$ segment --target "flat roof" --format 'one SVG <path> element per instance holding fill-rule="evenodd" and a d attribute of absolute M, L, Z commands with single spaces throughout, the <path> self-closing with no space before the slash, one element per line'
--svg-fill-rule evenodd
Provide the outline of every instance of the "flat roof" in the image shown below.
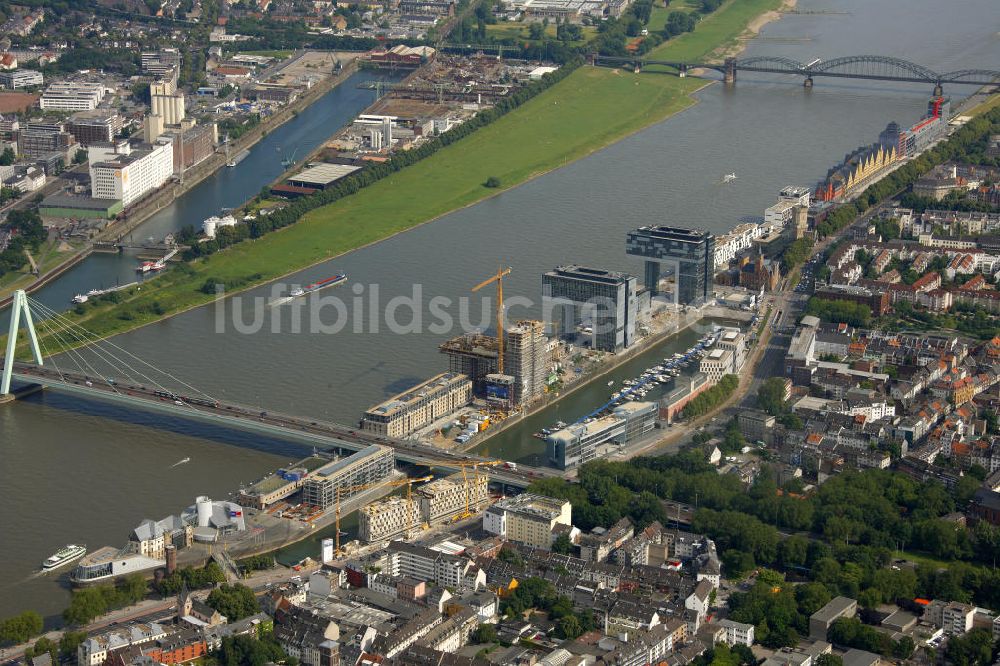
<path fill-rule="evenodd" d="M 649 235 L 657 237 L 687 242 L 700 242 L 713 236 L 709 232 L 701 230 L 657 225 L 649 225 L 630 231 L 629 234 L 636 234 Z"/>
<path fill-rule="evenodd" d="M 427 396 L 437 390 L 447 388 L 464 381 L 468 381 L 468 376 L 458 373 L 446 372 L 433 377 L 368 409 L 366 413 L 383 415 L 393 412 Z"/>
<path fill-rule="evenodd" d="M 269 474 L 259 481 L 242 491 L 248 495 L 253 494 L 264 495 L 275 491 L 287 485 L 295 482 L 283 477 L 277 471 Z M 278 471 L 283 472 L 295 472 L 303 469 L 307 474 L 323 466 L 329 460 L 318 456 L 310 456 L 298 462 L 282 468 Z"/>
<path fill-rule="evenodd" d="M 552 270 L 545 273 L 545 276 L 583 280 L 593 282 L 599 282 L 611 284 L 619 284 L 632 278 L 632 276 L 626 273 L 582 266 L 574 264 L 559 266 Z"/>
<path fill-rule="evenodd" d="M 831 622 L 836 619 L 850 608 L 857 605 L 856 600 L 842 596 L 837 596 L 820 609 L 813 614 L 810 619 L 814 619 L 825 622 Z"/>
<path fill-rule="evenodd" d="M 328 477 L 333 476 L 347 468 L 364 459 L 381 453 L 384 451 L 393 451 L 389 447 L 373 444 L 357 452 L 350 456 L 331 463 L 323 467 L 316 472 L 314 476 Z"/>
<path fill-rule="evenodd" d="M 356 171 L 360 170 L 362 167 L 339 164 L 332 164 L 324 163 L 306 169 L 294 176 L 288 179 L 289 182 L 300 183 L 307 183 L 319 185 L 327 185 L 335 181 L 345 177 Z"/>
<path fill-rule="evenodd" d="M 120 202 L 117 200 L 95 199 L 96 198 L 74 196 L 61 194 L 56 194 L 46 197 L 40 204 L 41 207 L 61 208 L 66 208 L 88 210 L 99 210 L 106 211 Z"/>

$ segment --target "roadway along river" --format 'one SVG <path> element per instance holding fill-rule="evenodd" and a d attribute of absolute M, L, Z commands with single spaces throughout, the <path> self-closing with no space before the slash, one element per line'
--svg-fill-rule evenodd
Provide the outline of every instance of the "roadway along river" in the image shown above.
<path fill-rule="evenodd" d="M 930 90 L 921 86 L 817 79 L 815 89 L 805 92 L 796 78 L 742 75 L 735 89 L 713 84 L 698 95 L 700 104 L 590 157 L 481 204 L 447 216 L 434 223 L 303 272 L 297 283 L 347 271 L 352 283 L 324 293 L 350 300 L 359 284 L 366 297 L 377 284 L 383 308 L 393 296 L 411 294 L 419 284 L 425 301 L 436 294 L 458 299 L 502 263 L 514 267 L 505 294 L 538 300 L 540 273 L 560 263 L 576 262 L 640 273 L 640 265 L 624 256 L 623 239 L 627 229 L 650 223 L 669 223 L 723 232 L 744 215 L 761 215 L 783 185 L 813 185 L 845 152 L 873 140 L 889 120 L 908 125 L 922 115 Z M 6 502 L 0 512 L 0 578 L 5 584 L 0 616 L 29 605 L 50 614 L 66 604 L 63 590 L 22 582 L 38 561 L 69 540 L 85 540 L 92 546 L 121 542 L 140 519 L 177 512 L 198 493 L 221 496 L 249 477 L 285 459 L 218 441 L 155 431 L 129 419 L 80 414 L 69 399 L 52 394 L 0 410 L 0 432 L 9 451 L 0 472 Z M 326 335 L 290 332 L 290 309 L 279 310 L 280 330 L 241 335 L 231 322 L 233 309 L 251 322 L 255 305 L 249 297 L 225 304 L 223 332 L 217 332 L 217 309 L 206 307 L 121 337 L 116 342 L 219 398 L 350 423 L 356 421 L 365 407 L 446 367 L 436 345 L 455 331 L 396 335 L 381 321 L 378 333 Z M 764 28 L 764 39 L 750 43 L 749 55 L 779 54 L 802 61 L 871 53 L 899 56 L 941 71 L 991 66 L 1000 60 L 1000 41 L 992 22 L 995 0 L 965 0 L 943 3 L 932 0 L 800 0 L 799 9 L 844 12 L 830 15 L 790 15 Z M 541 443 L 524 434 L 490 453 L 503 457 L 529 457 L 541 452 Z M 239 196 L 219 187 L 216 198 L 183 221 L 193 222 L 258 190 L 259 182 Z M 50 305 L 63 304 L 72 293 L 99 285 L 83 274 L 51 297 Z M 488 321 L 491 307 L 473 305 L 471 321 Z M 189 455 L 193 462 L 166 472 L 166 466 Z M 733 170 L 740 178 L 724 186 L 718 181 Z M 532 308 L 516 307 L 512 318 L 532 315 Z M 945 91 L 956 98 L 972 92 L 953 87 Z M 253 444 L 250 436 L 233 435 L 228 439 Z M 271 290 L 261 288 L 248 295 L 265 297 Z M 334 308 L 324 309 L 325 320 L 332 321 Z M 406 309 L 399 309 L 398 321 L 408 321 Z"/>

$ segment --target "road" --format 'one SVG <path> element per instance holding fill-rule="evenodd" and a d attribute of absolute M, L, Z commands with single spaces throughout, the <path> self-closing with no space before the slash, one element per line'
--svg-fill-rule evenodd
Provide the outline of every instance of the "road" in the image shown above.
<path fill-rule="evenodd" d="M 422 442 L 384 437 L 331 422 L 315 421 L 305 418 L 221 402 L 207 396 L 184 396 L 158 387 L 153 388 L 135 384 L 118 383 L 114 379 L 60 371 L 52 367 L 15 362 L 15 375 L 23 381 L 36 382 L 88 396 L 148 407 L 155 410 L 217 423 L 221 422 L 285 437 L 291 436 L 325 446 L 358 450 L 373 444 L 386 445 L 396 450 L 397 459 L 421 465 L 458 469 L 457 463 L 486 462 L 487 458 L 470 454 L 447 451 Z M 491 467 L 487 473 L 495 481 L 524 488 L 535 478 L 560 475 L 557 469 L 520 466 L 516 469 Z"/>

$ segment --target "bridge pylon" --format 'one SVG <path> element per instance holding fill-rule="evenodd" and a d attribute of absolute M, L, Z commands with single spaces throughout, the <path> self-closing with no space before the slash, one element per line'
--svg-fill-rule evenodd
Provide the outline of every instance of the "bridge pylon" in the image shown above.
<path fill-rule="evenodd" d="M 26 294 L 23 290 L 16 290 L 13 295 L 10 324 L 4 361 L 2 378 L 0 378 L 0 402 L 10 399 L 10 386 L 13 369 L 14 357 L 20 325 L 20 320 L 22 316 L 29 335 L 31 349 L 35 362 L 40 366 L 44 364 Z"/>
<path fill-rule="evenodd" d="M 943 95 L 943 87 L 940 82 L 936 82 L 932 93 L 934 97 L 939 97 Z"/>
<path fill-rule="evenodd" d="M 734 84 L 736 80 L 736 73 L 737 69 L 736 64 L 736 58 L 730 57 L 725 59 L 724 68 L 724 84 Z"/>

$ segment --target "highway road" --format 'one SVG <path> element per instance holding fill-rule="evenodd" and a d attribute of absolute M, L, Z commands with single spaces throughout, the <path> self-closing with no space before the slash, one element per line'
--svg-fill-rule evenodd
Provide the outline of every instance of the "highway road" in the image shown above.
<path fill-rule="evenodd" d="M 444 450 L 415 440 L 405 440 L 383 437 L 347 426 L 221 402 L 207 396 L 187 396 L 163 389 L 116 382 L 113 378 L 92 377 L 76 373 L 62 372 L 50 367 L 16 362 L 14 374 L 18 380 L 38 383 L 89 397 L 105 399 L 199 420 L 267 433 L 271 435 L 302 440 L 321 447 L 359 450 L 373 444 L 385 445 L 395 449 L 397 460 L 422 465 L 458 470 L 456 463 L 486 462 L 490 459 L 475 455 Z M 537 478 L 561 475 L 557 469 L 520 466 L 515 469 L 497 467 L 483 468 L 493 481 L 516 487 L 525 487 Z"/>

